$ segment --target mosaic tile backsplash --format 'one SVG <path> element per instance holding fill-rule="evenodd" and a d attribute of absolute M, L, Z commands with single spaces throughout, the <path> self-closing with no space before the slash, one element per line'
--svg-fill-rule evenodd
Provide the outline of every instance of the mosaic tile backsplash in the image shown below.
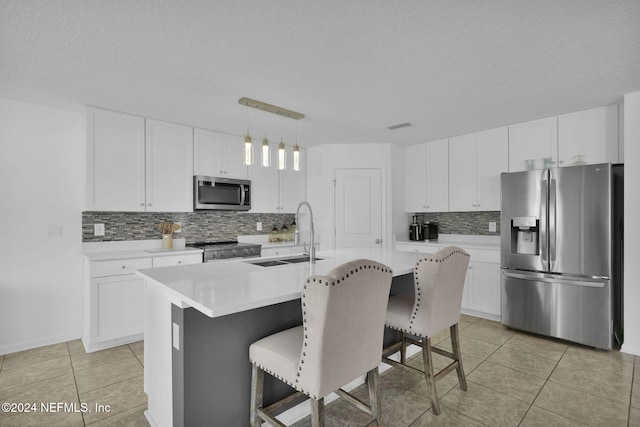
<path fill-rule="evenodd" d="M 482 212 L 452 212 L 430 213 L 420 213 L 416 214 L 418 222 L 421 223 L 429 221 L 438 223 L 438 234 L 484 235 L 496 236 L 500 234 L 500 211 L 484 211 Z M 496 222 L 496 232 L 489 232 L 489 222 Z"/>
<path fill-rule="evenodd" d="M 82 234 L 83 242 L 96 242 L 161 239 L 161 235 L 157 225 L 163 222 L 177 222 L 182 224 L 182 231 L 173 235 L 185 239 L 187 244 L 202 241 L 220 241 L 235 240 L 238 235 L 268 234 L 274 226 L 281 228 L 283 224 L 290 225 L 294 220 L 294 214 L 279 214 L 247 213 L 216 211 L 186 213 L 162 213 L 158 212 L 150 213 L 124 212 L 82 212 Z M 105 236 L 94 236 L 94 229 L 93 224 L 105 224 Z M 256 231 L 256 222 L 263 222 L 263 231 Z"/>

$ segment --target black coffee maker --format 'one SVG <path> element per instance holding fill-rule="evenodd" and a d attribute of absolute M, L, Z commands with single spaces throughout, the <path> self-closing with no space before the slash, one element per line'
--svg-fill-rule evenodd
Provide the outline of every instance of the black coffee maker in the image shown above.
<path fill-rule="evenodd" d="M 417 223 L 417 219 L 416 216 L 413 216 L 413 222 L 410 224 L 409 229 L 409 239 L 413 241 L 417 241 L 422 240 L 422 230 L 421 226 Z"/>
<path fill-rule="evenodd" d="M 421 234 L 422 240 L 434 241 L 438 239 L 438 223 L 428 221 L 422 225 Z"/>

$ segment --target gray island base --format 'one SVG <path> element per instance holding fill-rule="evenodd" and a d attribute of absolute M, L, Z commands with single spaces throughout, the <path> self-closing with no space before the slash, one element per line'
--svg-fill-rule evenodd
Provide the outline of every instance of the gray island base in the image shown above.
<path fill-rule="evenodd" d="M 172 349 L 173 395 L 173 423 L 174 427 L 211 425 L 218 426 L 249 426 L 251 367 L 248 357 L 248 347 L 254 342 L 268 335 L 302 324 L 300 299 L 215 318 L 208 317 L 193 308 L 181 309 L 172 304 L 172 323 L 177 324 L 184 332 L 181 337 L 180 350 Z M 264 386 L 265 406 L 296 390 L 266 374 Z M 413 294 L 412 274 L 393 278 L 392 294 Z M 385 347 L 398 340 L 398 334 L 388 328 L 385 332 Z"/>

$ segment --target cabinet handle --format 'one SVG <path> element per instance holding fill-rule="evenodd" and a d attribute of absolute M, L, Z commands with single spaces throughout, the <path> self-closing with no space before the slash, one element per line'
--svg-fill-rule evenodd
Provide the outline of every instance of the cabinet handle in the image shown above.
<path fill-rule="evenodd" d="M 178 260 L 178 264 L 181 264 L 182 263 L 181 259 L 179 262 Z"/>
<path fill-rule="evenodd" d="M 122 264 L 121 269 L 126 269 L 127 268 L 124 264 L 123 266 Z"/>
<path fill-rule="evenodd" d="M 145 206 L 145 205 L 144 201 L 143 203 L 140 203 L 140 206 Z"/>
<path fill-rule="evenodd" d="M 148 206 L 152 206 L 152 203 L 149 203 Z"/>

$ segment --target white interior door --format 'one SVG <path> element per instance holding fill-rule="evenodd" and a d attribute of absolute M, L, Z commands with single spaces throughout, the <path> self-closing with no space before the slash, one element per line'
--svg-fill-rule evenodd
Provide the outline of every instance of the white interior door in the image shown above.
<path fill-rule="evenodd" d="M 381 169 L 336 169 L 334 173 L 335 185 L 335 201 L 334 205 L 335 231 L 335 248 L 366 247 L 382 247 L 382 202 Z"/>

